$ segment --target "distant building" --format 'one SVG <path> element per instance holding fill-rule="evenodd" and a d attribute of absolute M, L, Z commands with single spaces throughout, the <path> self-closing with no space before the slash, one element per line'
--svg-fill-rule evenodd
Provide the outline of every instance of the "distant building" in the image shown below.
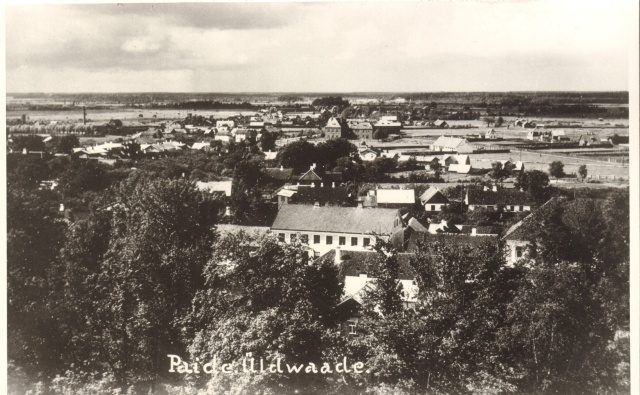
<path fill-rule="evenodd" d="M 348 123 L 348 128 L 352 137 L 363 140 L 369 140 L 373 139 L 373 135 L 374 129 L 370 122 L 366 121 L 361 122 L 352 122 Z"/>
<path fill-rule="evenodd" d="M 473 152 L 473 148 L 469 144 L 469 143 L 466 139 L 453 137 L 441 136 L 432 144 L 432 151 L 443 151 L 464 153 L 467 152 Z"/>
<path fill-rule="evenodd" d="M 373 161 L 379 157 L 380 157 L 380 153 L 377 151 L 373 149 L 366 149 L 364 150 L 359 152 L 359 154 L 360 158 L 364 161 Z"/>
<path fill-rule="evenodd" d="M 327 140 L 332 139 L 336 139 L 344 137 L 344 127 L 341 123 L 338 118 L 332 117 L 328 121 L 324 129 L 325 137 Z"/>
<path fill-rule="evenodd" d="M 370 191 L 376 196 L 377 207 L 409 207 L 415 205 L 415 193 L 413 189 L 379 189 Z"/>
<path fill-rule="evenodd" d="M 433 125 L 439 128 L 448 128 L 449 126 L 447 122 L 443 120 L 436 120 Z"/>

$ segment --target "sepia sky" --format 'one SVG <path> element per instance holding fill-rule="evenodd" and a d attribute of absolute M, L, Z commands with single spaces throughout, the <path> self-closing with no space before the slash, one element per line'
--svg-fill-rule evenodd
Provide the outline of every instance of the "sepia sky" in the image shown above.
<path fill-rule="evenodd" d="M 253 3 L 89 4 L 9 5 L 6 10 L 6 67 L 8 92 L 321 92 L 587 90 L 628 90 L 628 50 L 632 33 L 630 14 L 634 9 L 631 1 L 486 1 L 437 1 L 390 3 Z"/>

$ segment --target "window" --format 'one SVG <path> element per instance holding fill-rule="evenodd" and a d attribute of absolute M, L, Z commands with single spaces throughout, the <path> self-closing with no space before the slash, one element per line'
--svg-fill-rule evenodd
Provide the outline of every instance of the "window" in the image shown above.
<path fill-rule="evenodd" d="M 522 212 L 523 210 L 523 206 L 519 206 L 519 211 Z"/>
<path fill-rule="evenodd" d="M 363 241 L 363 246 L 366 247 L 370 245 L 370 238 L 364 238 Z"/>
<path fill-rule="evenodd" d="M 357 246 L 358 242 L 358 238 L 356 237 L 352 237 L 351 240 L 351 246 Z"/>
<path fill-rule="evenodd" d="M 283 233 L 279 233 L 278 235 L 278 239 L 280 242 L 284 242 L 285 240 L 285 234 Z"/>
<path fill-rule="evenodd" d="M 320 235 L 315 235 L 313 236 L 314 240 L 314 244 L 320 244 L 321 240 L 320 242 Z"/>
<path fill-rule="evenodd" d="M 296 234 L 292 233 L 291 235 L 290 233 L 290 240 L 291 242 L 295 242 L 296 240 Z"/>
<path fill-rule="evenodd" d="M 516 247 L 516 256 L 517 258 L 521 258 L 523 255 L 523 247 Z"/>
<path fill-rule="evenodd" d="M 356 333 L 356 323 L 352 322 L 350 322 L 349 325 L 349 334 L 351 335 L 355 335 Z"/>
<path fill-rule="evenodd" d="M 306 234 L 304 234 L 300 236 L 300 241 L 305 244 L 308 244 L 309 242 L 309 236 Z"/>
<path fill-rule="evenodd" d="M 326 236 L 326 243 L 327 245 L 331 245 L 333 242 L 333 237 L 331 236 Z"/>
<path fill-rule="evenodd" d="M 436 211 L 436 206 L 435 205 L 431 205 L 431 211 Z"/>
<path fill-rule="evenodd" d="M 346 237 L 339 237 L 339 245 L 346 245 Z"/>

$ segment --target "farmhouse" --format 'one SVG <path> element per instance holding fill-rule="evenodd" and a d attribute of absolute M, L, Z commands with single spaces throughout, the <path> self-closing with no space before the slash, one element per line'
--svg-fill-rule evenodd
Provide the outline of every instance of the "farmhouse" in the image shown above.
<path fill-rule="evenodd" d="M 526 193 L 513 190 L 499 190 L 494 186 L 493 190 L 468 189 L 465 198 L 465 203 L 471 211 L 479 207 L 497 209 L 502 206 L 505 212 L 528 212 L 532 210 L 533 202 Z"/>
<path fill-rule="evenodd" d="M 442 211 L 442 208 L 448 204 L 449 204 L 449 200 L 447 198 L 438 188 L 431 186 L 420 196 L 420 202 L 424 207 L 426 212 L 437 212 Z"/>
<path fill-rule="evenodd" d="M 366 149 L 359 152 L 359 154 L 360 158 L 364 161 L 373 161 L 379 157 L 380 153 L 377 151 L 373 149 Z"/>
<path fill-rule="evenodd" d="M 271 228 L 282 242 L 290 243 L 298 240 L 307 245 L 319 255 L 337 246 L 345 249 L 356 250 L 363 250 L 376 243 L 376 237 L 386 238 L 397 228 L 402 226 L 402 219 L 398 210 L 392 209 L 375 208 L 367 209 L 363 208 L 298 205 L 287 204 L 281 207 Z"/>
<path fill-rule="evenodd" d="M 446 121 L 442 120 L 436 120 L 433 125 L 439 128 L 445 128 L 449 127 L 448 123 Z"/>

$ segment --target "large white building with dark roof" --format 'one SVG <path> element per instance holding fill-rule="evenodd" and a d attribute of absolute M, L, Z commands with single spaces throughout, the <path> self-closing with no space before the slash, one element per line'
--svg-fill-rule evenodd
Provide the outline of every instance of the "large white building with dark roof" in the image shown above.
<path fill-rule="evenodd" d="M 376 243 L 376 237 L 387 237 L 396 229 L 402 226 L 402 219 L 398 210 L 394 209 L 345 207 L 327 206 L 323 207 L 307 205 L 283 205 L 280 210 L 271 228 L 272 232 L 282 241 L 289 243 L 299 240 L 306 244 L 318 254 L 323 254 L 329 250 L 338 247 L 348 250 L 365 250 Z"/>

